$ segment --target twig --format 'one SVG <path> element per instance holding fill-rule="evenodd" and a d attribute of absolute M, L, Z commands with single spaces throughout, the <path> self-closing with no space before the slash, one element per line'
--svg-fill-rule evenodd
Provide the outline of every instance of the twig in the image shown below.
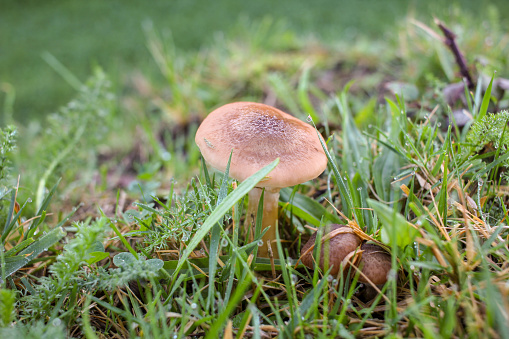
<path fill-rule="evenodd" d="M 272 275 L 273 279 L 276 279 L 277 275 L 276 274 L 275 268 L 274 257 L 271 245 L 271 243 L 270 238 L 268 241 L 267 239 L 267 244 L 269 257 L 271 265 Z"/>
<path fill-rule="evenodd" d="M 466 61 L 458 46 L 455 41 L 456 35 L 439 20 L 435 18 L 435 22 L 441 30 L 445 37 L 444 42 L 447 45 L 454 55 L 456 62 L 460 69 L 461 74 L 465 78 L 467 82 L 468 88 L 473 89 L 474 85 L 472 78 L 467 66 Z"/>

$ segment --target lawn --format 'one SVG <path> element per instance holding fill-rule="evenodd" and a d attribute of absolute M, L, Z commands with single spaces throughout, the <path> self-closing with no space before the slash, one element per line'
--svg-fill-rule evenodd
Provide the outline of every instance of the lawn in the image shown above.
<path fill-rule="evenodd" d="M 128 2 L 30 2 L 7 2 L 0 21 L 2 36 L 12 46 L 2 59 L 3 116 L 0 137 L 0 337 L 43 338 L 332 338 L 420 337 L 429 338 L 508 338 L 509 329 L 509 222 L 509 112 L 508 21 L 503 15 L 504 3 L 459 2 L 446 8 L 437 3 L 376 2 L 362 1 L 354 11 L 327 3 L 312 9 L 303 2 L 277 2 L 268 16 L 263 2 L 240 3 L 220 2 L 204 11 L 204 2 L 140 3 Z M 311 134 L 290 156 L 271 157 L 240 182 L 232 178 L 238 175 L 236 151 L 219 172 L 210 165 L 208 151 L 227 139 L 206 136 L 195 144 L 196 132 L 210 112 L 226 104 L 239 101 L 250 101 L 273 106 L 296 117 Z M 270 201 L 273 189 L 267 187 L 258 206 L 249 192 L 268 183 L 290 157 L 292 172 L 311 143 L 327 165 L 323 173 L 294 186 L 281 188 L 274 222 L 266 229 L 263 201 Z M 257 133 L 239 129 L 235 121 L 227 129 L 239 139 L 263 135 L 269 140 L 276 121 Z M 235 13 L 228 22 L 215 13 Z M 246 149 L 244 157 L 258 159 Z M 381 270 L 380 280 L 369 274 Z M 264 139 L 250 144 L 267 145 Z M 266 249 L 266 237 L 274 237 Z M 273 154 L 272 148 L 258 153 Z"/>
<path fill-rule="evenodd" d="M 2 91 L 15 91 L 14 111 L 16 120 L 23 124 L 53 112 L 72 98 L 76 90 L 57 73 L 48 58 L 47 53 L 51 54 L 77 77 L 83 81 L 88 77 L 94 65 L 101 65 L 116 83 L 123 83 L 130 74 L 139 70 L 158 81 L 157 72 L 147 50 L 143 24 L 150 21 L 165 34 L 171 35 L 179 53 L 194 52 L 203 47 L 210 47 L 223 34 L 228 35 L 246 26 L 246 22 L 257 22 L 264 19 L 280 23 L 300 36 L 313 35 L 325 42 L 350 41 L 365 36 L 380 40 L 390 36 L 390 29 L 410 12 L 419 18 L 428 20 L 431 15 L 439 15 L 444 19 L 454 14 L 454 8 L 461 8 L 467 13 L 485 13 L 486 4 L 475 1 L 458 1 L 455 6 L 445 8 L 440 1 L 414 1 L 398 0 L 382 2 L 366 0 L 359 0 L 354 3 L 323 0 L 311 4 L 307 1 L 259 1 L 241 2 L 229 0 L 216 1 L 212 7 L 207 1 L 107 1 L 93 0 L 88 2 L 51 0 L 42 2 L 34 0 L 19 1 L 7 0 L 0 7 L 0 37 L 2 41 L 0 64 L 0 82 L 12 85 Z M 509 4 L 503 0 L 490 1 L 502 13 L 509 11 Z M 501 22 L 508 22 L 503 16 Z"/>

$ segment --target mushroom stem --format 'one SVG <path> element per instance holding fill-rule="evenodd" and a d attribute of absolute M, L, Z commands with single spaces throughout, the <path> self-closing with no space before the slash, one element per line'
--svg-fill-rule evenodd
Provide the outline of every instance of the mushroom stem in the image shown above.
<path fill-rule="evenodd" d="M 280 188 L 265 188 L 263 207 L 262 226 L 262 230 L 269 226 L 271 228 L 262 236 L 263 245 L 259 247 L 258 256 L 263 257 L 268 257 L 268 250 L 267 241 L 271 241 L 271 246 L 273 250 L 273 258 L 279 258 L 277 249 L 275 244 L 276 236 L 276 222 L 278 218 L 278 205 Z M 247 215 L 248 225 L 255 225 L 258 207 L 263 188 L 254 187 L 249 193 L 249 199 Z M 248 231 L 252 242 L 254 235 L 254 229 Z"/>

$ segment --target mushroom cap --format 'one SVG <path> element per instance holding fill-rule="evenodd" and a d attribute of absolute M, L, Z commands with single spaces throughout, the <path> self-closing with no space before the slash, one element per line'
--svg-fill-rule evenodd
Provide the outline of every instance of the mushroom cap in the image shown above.
<path fill-rule="evenodd" d="M 231 151 L 233 150 L 229 173 L 232 178 L 243 181 L 279 157 L 280 162 L 272 172 L 258 184 L 258 187 L 278 188 L 296 185 L 315 178 L 326 169 L 327 160 L 316 131 L 312 126 L 278 109 L 264 104 L 248 102 L 237 102 L 222 106 L 209 114 L 204 120 L 196 132 L 195 141 L 206 161 L 213 167 L 221 171 L 225 171 Z"/>
<path fill-rule="evenodd" d="M 361 243 L 361 239 L 356 235 L 352 233 L 340 233 L 336 235 L 329 240 L 324 241 L 321 246 L 320 260 L 313 260 L 314 250 L 307 251 L 315 244 L 317 233 L 316 231 L 302 248 L 301 253 L 301 260 L 304 265 L 311 269 L 315 269 L 315 262 L 319 262 L 319 266 L 323 271 L 324 267 L 324 256 L 325 250 L 328 246 L 329 260 L 329 267 L 332 266 L 330 274 L 335 275 L 339 272 L 340 266 L 341 263 L 346 256 L 357 249 Z M 323 236 L 333 231 L 344 227 L 349 228 L 344 225 L 332 224 L 324 227 L 326 227 L 323 233 Z"/>
<path fill-rule="evenodd" d="M 374 244 L 365 243 L 361 246 L 361 250 L 363 250 L 362 257 L 360 265 L 363 265 L 361 270 L 364 275 L 369 278 L 373 284 L 378 285 L 384 284 L 387 280 L 387 276 L 389 272 L 392 267 L 391 262 L 391 255 L 385 250 L 381 247 Z M 369 282 L 360 275 L 358 281 L 363 283 L 367 283 Z"/>

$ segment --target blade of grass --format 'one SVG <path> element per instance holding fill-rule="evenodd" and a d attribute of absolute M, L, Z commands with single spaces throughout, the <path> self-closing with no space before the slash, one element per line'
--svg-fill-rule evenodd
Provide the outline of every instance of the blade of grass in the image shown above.
<path fill-rule="evenodd" d="M 493 81 L 495 76 L 495 74 L 494 73 L 483 97 L 479 112 L 478 113 L 475 119 L 477 121 L 479 121 L 486 115 L 491 98 L 491 94 Z"/>
<path fill-rule="evenodd" d="M 133 256 L 137 259 L 139 259 L 139 257 L 135 250 L 133 249 L 125 238 L 123 234 L 119 231 L 114 222 L 110 221 L 109 224 L 112 229 L 119 238 L 120 240 L 123 244 Z"/>
<path fill-rule="evenodd" d="M 239 185 L 237 189 L 232 192 L 223 200 L 205 221 L 199 230 L 195 234 L 182 254 L 175 271 L 173 275 L 173 280 L 174 282 L 180 270 L 194 249 L 206 235 L 210 230 L 238 200 L 239 200 L 253 188 L 266 176 L 276 167 L 279 162 L 279 158 L 270 164 L 258 171 Z"/>
<path fill-rule="evenodd" d="M 215 312 L 209 308 L 214 305 L 213 300 L 215 296 L 215 276 L 217 264 L 218 254 L 218 249 L 220 241 L 221 231 L 222 227 L 219 222 L 212 226 L 211 231 L 209 250 L 209 278 L 208 295 L 206 309 Z M 216 207 L 226 198 L 227 194 L 227 187 L 228 183 L 229 171 L 233 150 L 230 154 L 222 181 L 220 187 L 217 200 Z"/>

